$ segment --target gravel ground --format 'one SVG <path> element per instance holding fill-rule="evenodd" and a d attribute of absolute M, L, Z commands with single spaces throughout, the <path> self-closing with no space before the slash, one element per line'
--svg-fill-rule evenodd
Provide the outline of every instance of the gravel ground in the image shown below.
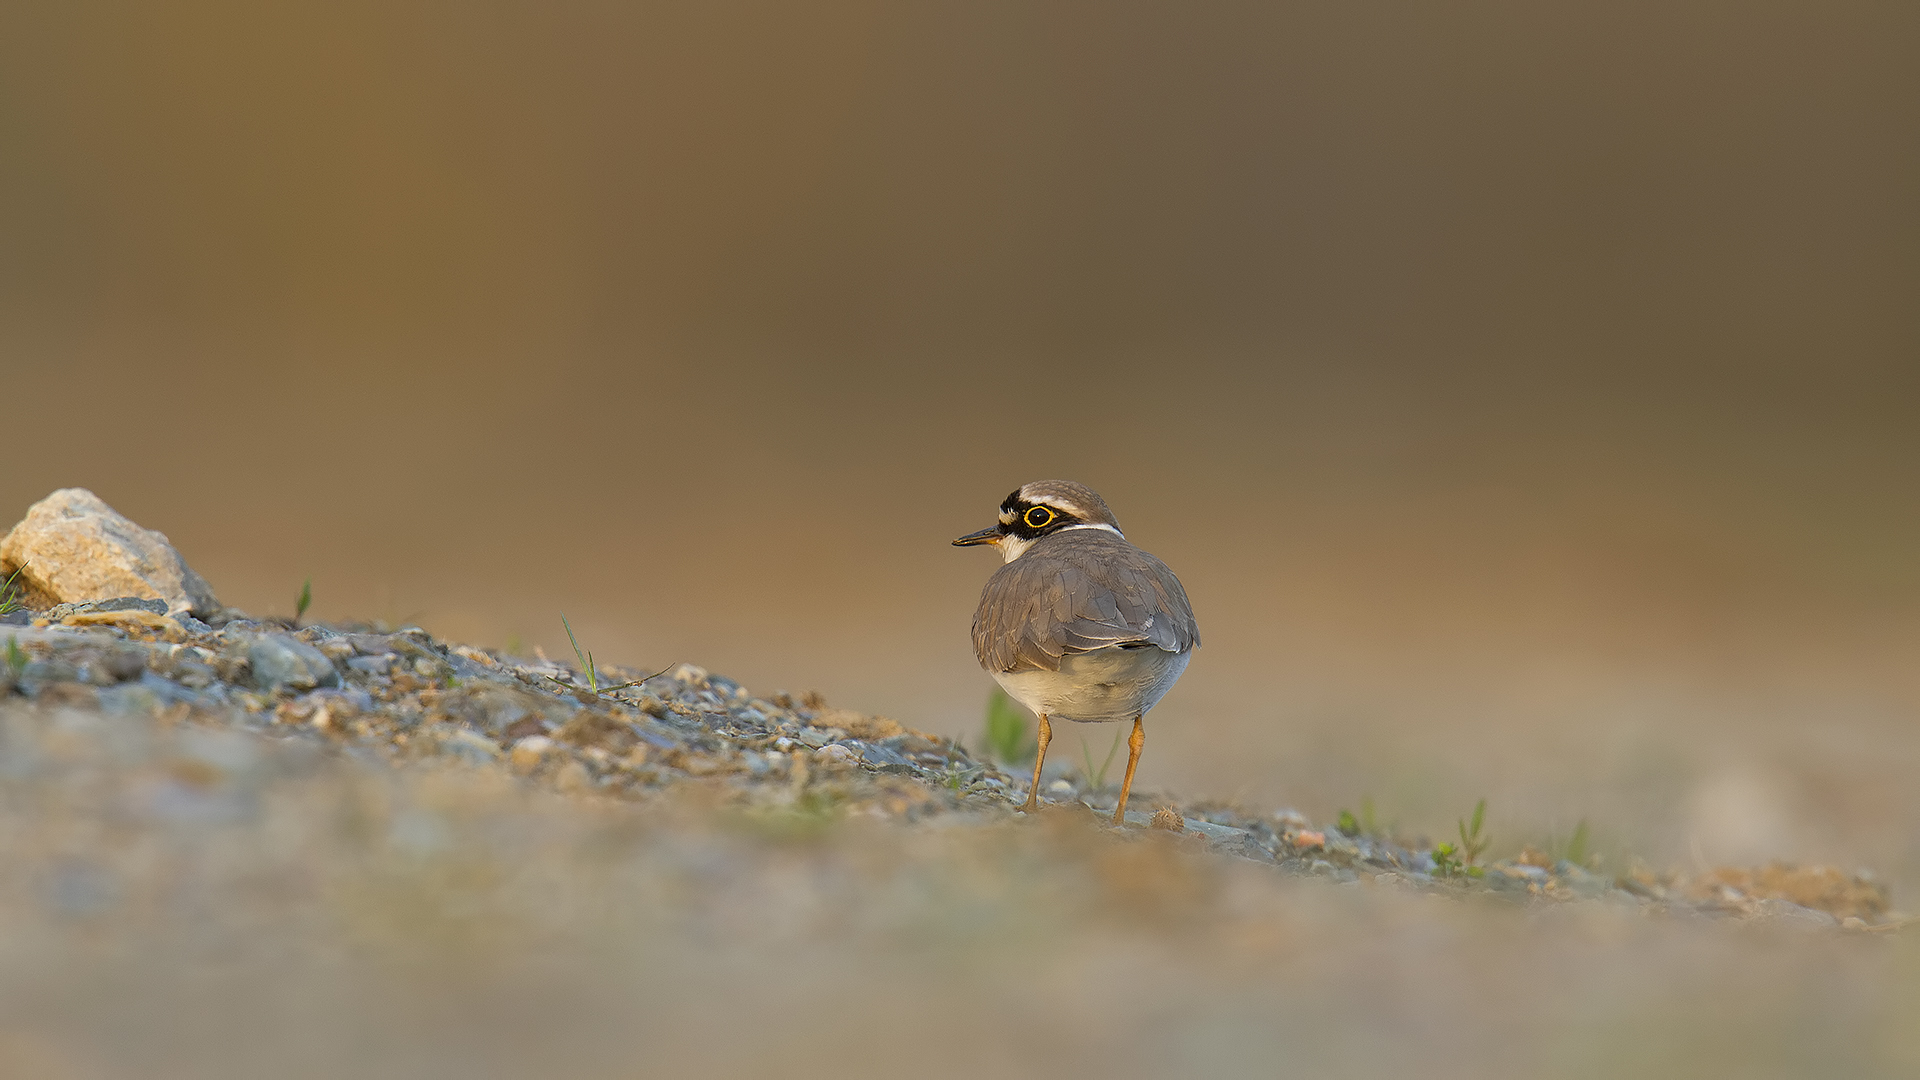
<path fill-rule="evenodd" d="M 907 823 L 994 823 L 1016 818 L 1028 781 L 972 757 L 963 747 L 885 719 L 778 692 L 762 698 L 723 676 L 684 663 L 657 675 L 615 667 L 588 675 L 565 665 L 435 640 L 417 627 L 383 633 L 367 627 L 289 626 L 234 617 L 217 628 L 188 616 L 168 617 L 162 603 L 128 598 L 17 614 L 3 632 L 9 650 L 0 689 L 30 717 L 78 712 L 307 743 L 398 765 L 441 762 L 510 774 L 566 794 L 643 802 L 681 795 L 771 820 L 869 818 Z M 1260 810 L 1136 791 L 1125 827 L 1106 827 L 1117 793 L 1063 775 L 1042 782 L 1049 814 L 1078 815 L 1119 843 L 1149 831 L 1176 833 L 1197 850 L 1271 866 L 1281 873 L 1410 890 L 1497 896 L 1524 904 L 1600 903 L 1684 916 L 1776 921 L 1872 934 L 1906 924 L 1871 876 L 1820 867 L 1719 868 L 1685 878 L 1635 865 L 1607 872 L 1533 851 L 1471 867 L 1449 865 L 1444 851 L 1314 824 L 1293 810 Z"/>
<path fill-rule="evenodd" d="M 645 678 L 643 685 L 597 694 L 576 669 L 433 640 L 422 631 L 228 621 L 218 628 L 129 601 L 56 609 L 0 627 L 0 1076 L 81 1080 L 281 1076 L 403 1078 L 747 1076 L 1134 1077 L 1292 1074 L 1339 1077 L 1903 1077 L 1920 1071 L 1920 952 L 1874 881 L 1821 868 L 1728 868 L 1690 877 L 1576 866 L 1530 853 L 1447 874 L 1432 850 L 1313 825 L 1299 815 L 1142 793 L 1126 828 L 1105 823 L 1112 796 L 1050 778 L 1037 820 L 1016 812 L 1024 781 L 894 721 L 779 694 L 761 696 L 699 669 L 599 671 L 601 685 Z"/>

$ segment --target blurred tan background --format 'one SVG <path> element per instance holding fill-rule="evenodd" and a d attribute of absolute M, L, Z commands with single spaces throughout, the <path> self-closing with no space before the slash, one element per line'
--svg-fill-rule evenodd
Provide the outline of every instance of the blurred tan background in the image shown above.
<path fill-rule="evenodd" d="M 967 621 L 991 557 L 947 547 L 1021 481 L 1057 475 L 1098 487 L 1136 542 L 1170 561 L 1192 593 L 1207 645 L 1153 720 L 1140 782 L 1328 813 L 1371 797 L 1383 818 L 1437 835 L 1484 794 L 1499 844 L 1590 818 L 1602 837 L 1661 858 L 1861 860 L 1920 885 L 1920 503 L 1920 9 L 1906 3 L 1476 5 L 382 3 L 11 4 L 0 46 L 0 384 L 7 424 L 0 510 L 10 521 L 53 488 L 81 484 L 175 541 L 230 605 L 285 615 L 311 575 L 318 618 L 416 621 L 450 638 L 563 652 L 562 610 L 603 661 L 706 664 L 763 691 L 804 688 L 938 732 L 976 733 L 989 683 L 969 655 Z"/>

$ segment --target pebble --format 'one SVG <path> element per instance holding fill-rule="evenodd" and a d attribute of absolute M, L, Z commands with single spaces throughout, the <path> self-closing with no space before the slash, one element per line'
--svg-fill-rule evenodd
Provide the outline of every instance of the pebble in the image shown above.
<path fill-rule="evenodd" d="M 498 760 L 502 755 L 499 746 L 490 739 L 466 728 L 454 728 L 443 735 L 442 750 L 450 756 L 462 759 L 474 764 L 486 764 Z"/>
<path fill-rule="evenodd" d="M 811 748 L 818 749 L 844 736 L 844 733 L 807 726 L 801 728 L 795 737 L 797 741 Z"/>
<path fill-rule="evenodd" d="M 513 744 L 510 755 L 510 761 L 514 771 L 523 775 L 533 771 L 556 745 L 553 740 L 545 736 L 535 735 L 521 738 Z"/>
<path fill-rule="evenodd" d="M 1183 820 L 1184 828 L 1218 844 L 1238 848 L 1242 843 L 1254 844 L 1252 833 L 1248 830 L 1232 826 L 1221 825 L 1200 818 L 1188 817 Z"/>
<path fill-rule="evenodd" d="M 254 638 L 247 646 L 246 655 L 252 666 L 254 685 L 269 692 L 283 690 L 309 690 L 318 686 L 339 684 L 338 672 L 325 654 L 312 646 L 284 634 L 267 634 Z"/>
<path fill-rule="evenodd" d="M 168 613 L 168 603 L 163 600 L 127 596 L 101 600 L 64 603 L 56 605 L 40 616 L 53 623 L 59 623 L 74 615 L 126 611 L 142 611 L 163 616 Z"/>
<path fill-rule="evenodd" d="M 1761 899 L 1748 902 L 1747 907 L 1753 917 L 1764 918 L 1814 928 L 1831 928 L 1839 925 L 1839 920 L 1829 913 L 1779 899 Z"/>
<path fill-rule="evenodd" d="M 864 743 L 860 748 L 862 758 L 869 764 L 890 772 L 911 772 L 915 765 L 909 758 L 882 743 Z"/>
<path fill-rule="evenodd" d="M 355 656 L 345 661 L 349 670 L 363 674 L 382 677 L 387 676 L 395 659 L 391 653 Z"/>

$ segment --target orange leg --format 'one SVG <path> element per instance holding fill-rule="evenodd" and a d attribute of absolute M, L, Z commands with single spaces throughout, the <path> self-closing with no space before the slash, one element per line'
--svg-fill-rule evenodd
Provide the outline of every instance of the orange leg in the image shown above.
<path fill-rule="evenodd" d="M 1029 796 L 1022 809 L 1026 813 L 1036 813 L 1039 807 L 1038 793 L 1044 757 L 1050 740 L 1050 725 L 1046 715 L 1040 713 L 1038 720 L 1036 762 Z"/>
<path fill-rule="evenodd" d="M 1136 768 L 1144 743 L 1144 735 L 1142 718 L 1136 717 L 1132 732 L 1128 740 L 1129 758 L 1118 803 L 1112 821 L 1114 825 L 1124 824 L 1124 814 Z"/>

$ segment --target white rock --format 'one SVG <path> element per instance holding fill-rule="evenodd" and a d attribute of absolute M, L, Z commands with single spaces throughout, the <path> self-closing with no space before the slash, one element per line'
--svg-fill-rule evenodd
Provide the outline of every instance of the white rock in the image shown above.
<path fill-rule="evenodd" d="M 207 618 L 221 609 L 208 584 L 186 564 L 164 534 L 143 528 L 121 515 L 85 488 L 60 489 L 29 508 L 27 515 L 0 542 L 0 567 L 7 573 L 21 567 L 21 577 L 62 604 L 130 596 L 164 600 L 171 615 L 186 613 Z"/>
<path fill-rule="evenodd" d="M 530 773 L 538 766 L 555 744 L 549 737 L 538 735 L 532 735 L 521 738 L 513 744 L 510 754 L 510 762 L 515 771 L 522 774 Z"/>

